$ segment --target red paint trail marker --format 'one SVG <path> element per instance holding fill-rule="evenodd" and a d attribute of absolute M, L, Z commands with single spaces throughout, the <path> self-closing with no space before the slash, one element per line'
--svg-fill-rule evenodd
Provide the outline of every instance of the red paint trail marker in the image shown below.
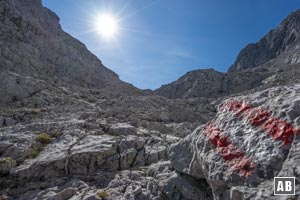
<path fill-rule="evenodd" d="M 235 113 L 236 116 L 246 119 L 252 125 L 259 128 L 263 131 L 267 133 L 275 140 L 280 140 L 284 142 L 284 144 L 289 144 L 292 142 L 295 135 L 300 133 L 300 129 L 295 129 L 292 124 L 285 121 L 277 117 L 273 117 L 268 111 L 262 109 L 256 108 L 252 108 L 250 105 L 243 102 L 234 101 L 230 101 L 223 105 L 223 111 L 229 111 Z M 248 176 L 252 174 L 254 170 L 255 166 L 253 162 L 248 158 L 245 155 L 240 149 L 234 146 L 227 136 L 224 136 L 219 128 L 215 125 L 209 122 L 205 127 L 203 132 L 210 142 L 216 149 L 219 155 L 227 162 L 231 165 L 233 171 L 240 171 L 243 176 Z"/>
<path fill-rule="evenodd" d="M 225 103 L 223 106 L 223 111 L 229 111 L 233 112 L 239 117 L 249 120 L 251 125 L 258 127 L 262 130 L 267 133 L 275 140 L 280 140 L 284 142 L 284 144 L 289 144 L 293 141 L 294 135 L 299 134 L 299 130 L 295 129 L 292 124 L 285 121 L 279 118 L 271 116 L 271 114 L 267 111 L 262 109 L 254 108 L 253 108 L 249 105 L 245 103 L 236 101 L 232 101 Z"/>
<path fill-rule="evenodd" d="M 216 149 L 219 155 L 226 161 L 231 165 L 233 171 L 239 171 L 241 172 L 243 176 L 247 176 L 251 175 L 254 170 L 254 164 L 250 159 L 245 156 L 243 152 L 232 144 L 228 137 L 224 136 L 223 135 L 220 129 L 215 125 L 211 123 L 209 123 L 205 126 L 204 131 L 204 133 L 211 143 Z"/>

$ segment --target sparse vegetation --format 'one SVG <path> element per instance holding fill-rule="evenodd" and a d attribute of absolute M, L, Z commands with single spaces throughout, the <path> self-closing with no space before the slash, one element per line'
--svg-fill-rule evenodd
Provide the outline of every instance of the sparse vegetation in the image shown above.
<path fill-rule="evenodd" d="M 6 163 L 13 162 L 14 160 L 10 157 L 3 157 L 5 158 L 0 158 L 0 163 L 3 163 L 1 164 Z"/>
<path fill-rule="evenodd" d="M 42 143 L 43 144 L 47 144 L 51 142 L 52 140 L 52 139 L 49 135 L 45 133 L 42 133 L 38 135 L 36 139 L 36 141 Z"/>
<path fill-rule="evenodd" d="M 31 151 L 31 158 L 33 158 L 37 157 L 42 150 L 43 150 L 43 146 L 51 142 L 54 139 L 51 136 L 45 133 L 41 133 L 37 135 L 36 140 L 37 143 L 32 146 Z M 58 134 L 54 136 L 60 137 L 59 136 L 59 133 L 54 133 L 56 134 Z"/>
<path fill-rule="evenodd" d="M 36 115 L 40 113 L 41 111 L 41 109 L 25 109 L 24 112 L 25 110 L 25 114 L 29 114 Z"/>
<path fill-rule="evenodd" d="M 34 148 L 31 152 L 31 157 L 34 158 L 38 156 L 39 155 L 39 151 L 38 151 L 35 149 Z"/>
<path fill-rule="evenodd" d="M 88 102 L 93 103 L 98 102 L 95 100 L 97 99 L 91 96 L 90 95 L 87 99 Z"/>
<path fill-rule="evenodd" d="M 103 190 L 99 190 L 97 193 L 97 196 L 103 200 L 105 200 L 108 196 L 107 191 L 105 189 L 101 189 Z"/>
<path fill-rule="evenodd" d="M 3 175 L 7 175 L 10 169 L 16 166 L 16 161 L 10 157 L 2 157 L 4 158 L 0 158 L 0 173 L 1 177 Z M 0 198 L 1 200 L 1 196 Z"/>
<path fill-rule="evenodd" d="M 32 148 L 31 151 L 31 158 L 36 158 L 43 149 L 43 147 L 41 146 L 36 146 Z"/>

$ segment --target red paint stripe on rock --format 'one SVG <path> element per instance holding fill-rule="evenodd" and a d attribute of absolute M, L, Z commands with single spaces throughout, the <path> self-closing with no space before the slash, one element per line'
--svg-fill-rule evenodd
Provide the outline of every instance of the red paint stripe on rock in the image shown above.
<path fill-rule="evenodd" d="M 211 123 L 210 123 L 206 125 L 204 129 L 204 133 L 211 143 L 216 149 L 219 155 L 226 161 L 231 165 L 233 171 L 239 171 L 241 172 L 243 176 L 248 176 L 252 174 L 254 170 L 254 164 L 250 159 L 245 156 L 243 152 L 232 144 L 228 137 L 224 136 L 221 135 L 223 135 L 221 130 L 215 125 Z"/>
<path fill-rule="evenodd" d="M 251 125 L 261 128 L 261 129 L 269 134 L 275 140 L 280 140 L 284 142 L 284 144 L 289 144 L 293 141 L 294 135 L 299 134 L 299 130 L 295 129 L 292 124 L 285 121 L 279 118 L 271 116 L 271 115 L 268 111 L 261 109 L 253 108 L 249 105 L 243 102 L 231 101 L 226 103 L 222 106 L 224 111 L 229 111 L 233 112 L 238 116 L 246 119 L 249 120 Z"/>

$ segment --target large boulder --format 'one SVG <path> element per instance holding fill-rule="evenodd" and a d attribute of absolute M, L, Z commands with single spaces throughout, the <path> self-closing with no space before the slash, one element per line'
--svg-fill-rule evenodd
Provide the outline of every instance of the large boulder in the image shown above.
<path fill-rule="evenodd" d="M 109 133 L 110 133 L 117 136 L 120 135 L 127 135 L 136 134 L 137 131 L 135 127 L 129 124 L 125 123 L 115 123 L 114 125 L 113 123 L 109 129 Z"/>
<path fill-rule="evenodd" d="M 238 197 L 242 199 L 250 197 L 260 199 L 268 197 L 272 198 L 273 185 L 271 184 L 274 176 L 285 176 L 296 177 L 296 182 L 300 182 L 299 157 L 299 122 L 300 84 L 287 87 L 277 87 L 259 92 L 246 96 L 241 96 L 225 100 L 218 108 L 218 114 L 212 121 L 205 125 L 200 126 L 183 140 L 171 147 L 170 152 L 170 156 L 172 164 L 176 170 L 199 179 L 205 178 L 212 190 L 215 199 L 226 199 Z M 296 193 L 300 191 L 296 183 Z M 264 193 L 259 191 L 270 191 Z"/>
<path fill-rule="evenodd" d="M 27 160 L 21 165 L 11 170 L 11 174 L 21 180 L 34 180 L 42 178 L 46 178 L 59 177 L 63 175 L 87 175 L 102 170 L 117 170 L 119 166 L 119 156 L 117 152 L 117 141 L 111 136 L 88 136 L 80 140 L 77 138 L 66 135 L 59 141 L 49 145 L 34 159 Z"/>

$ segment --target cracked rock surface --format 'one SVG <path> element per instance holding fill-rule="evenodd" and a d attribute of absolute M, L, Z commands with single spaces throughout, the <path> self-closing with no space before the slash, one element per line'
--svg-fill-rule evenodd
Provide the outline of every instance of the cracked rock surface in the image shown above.
<path fill-rule="evenodd" d="M 205 179 L 212 189 L 213 194 L 215 199 L 278 199 L 273 194 L 273 179 L 275 176 L 290 177 L 296 177 L 296 197 L 299 197 L 299 171 L 299 135 L 300 115 L 294 113 L 299 111 L 300 84 L 296 84 L 288 87 L 278 87 L 254 93 L 250 95 L 233 97 L 226 100 L 218 106 L 218 112 L 216 116 L 210 123 L 217 127 L 210 130 L 210 135 L 206 134 L 207 127 L 212 125 L 200 126 L 184 139 L 170 148 L 170 156 L 171 162 L 175 169 L 185 174 L 201 179 Z M 249 166 L 243 164 L 244 160 L 239 159 L 237 151 L 230 145 L 234 146 L 239 149 L 253 166 L 253 170 L 247 175 L 242 173 L 250 171 Z M 243 102 L 242 104 L 246 105 L 250 104 L 252 108 L 238 107 L 234 110 L 227 109 L 228 102 Z M 268 110 L 270 115 L 267 119 L 258 115 L 259 110 Z M 226 137 L 227 143 L 229 139 L 232 143 L 223 147 L 221 141 Z M 284 134 L 294 132 L 289 137 L 288 143 L 285 142 Z M 253 119 L 261 119 L 259 125 L 253 124 Z M 216 137 L 219 143 L 215 146 L 213 143 Z M 273 119 L 277 120 L 275 124 L 270 125 Z M 279 123 L 279 119 L 290 124 Z M 244 168 L 236 168 L 238 163 Z M 272 135 L 276 132 L 281 135 Z M 263 128 L 266 124 L 268 128 Z M 223 131 L 219 136 L 219 131 Z M 293 129 L 289 129 L 290 125 Z M 275 130 L 278 126 L 279 130 Z"/>

